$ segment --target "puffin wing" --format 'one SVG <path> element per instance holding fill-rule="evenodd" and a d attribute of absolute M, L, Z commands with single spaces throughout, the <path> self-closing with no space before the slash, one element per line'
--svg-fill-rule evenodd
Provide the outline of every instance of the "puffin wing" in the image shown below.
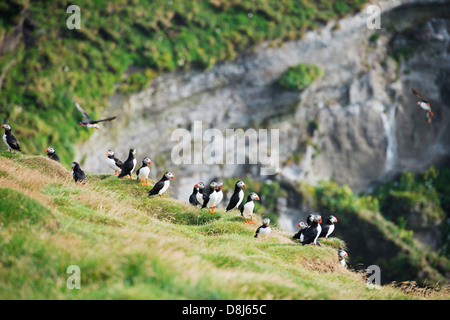
<path fill-rule="evenodd" d="M 257 238 L 258 234 L 259 234 L 260 230 L 262 227 L 261 225 L 260 227 L 258 227 L 255 233 L 255 236 L 253 237 Z"/>
<path fill-rule="evenodd" d="M 121 172 L 118 177 L 120 178 L 126 175 L 130 174 L 130 173 L 133 168 L 133 163 L 132 159 L 131 161 L 126 160 L 128 161 L 125 161 L 121 169 L 122 169 Z"/>
<path fill-rule="evenodd" d="M 115 164 L 120 168 L 124 167 L 123 166 L 123 162 L 117 158 L 115 156 L 114 158 Z"/>
<path fill-rule="evenodd" d="M 411 91 L 416 97 L 426 103 L 428 103 L 428 102 L 418 91 L 413 88 L 412 87 Z"/>
<path fill-rule="evenodd" d="M 164 187 L 164 181 L 161 180 L 157 182 L 149 192 L 149 196 L 158 194 L 160 190 Z"/>
<path fill-rule="evenodd" d="M 86 120 L 90 120 L 89 116 L 87 114 L 83 108 L 77 103 L 75 103 L 75 105 L 77 108 L 82 114 L 84 116 Z"/>
<path fill-rule="evenodd" d="M 6 136 L 6 141 L 10 148 L 16 150 L 21 151 L 21 149 L 17 140 L 12 134 Z"/>
<path fill-rule="evenodd" d="M 195 206 L 199 205 L 198 200 L 197 202 L 196 196 L 195 194 L 191 194 L 189 198 L 190 205 L 191 204 Z"/>
<path fill-rule="evenodd" d="M 239 201 L 239 193 L 234 193 L 236 194 L 233 194 L 230 200 L 228 205 L 227 206 L 226 211 L 228 211 L 234 208 L 235 208 Z"/>
<path fill-rule="evenodd" d="M 116 117 L 116 116 L 112 117 L 111 117 L 99 120 L 92 121 L 92 123 L 95 123 L 93 124 L 101 122 L 111 121 L 117 118 Z"/>

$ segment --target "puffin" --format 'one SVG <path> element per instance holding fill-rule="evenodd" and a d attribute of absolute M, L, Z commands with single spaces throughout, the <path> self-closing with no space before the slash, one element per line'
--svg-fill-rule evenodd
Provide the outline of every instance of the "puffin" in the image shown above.
<path fill-rule="evenodd" d="M 315 215 L 312 224 L 305 230 L 304 235 L 304 239 L 302 242 L 302 246 L 313 243 L 316 247 L 318 244 L 317 240 L 321 232 L 321 227 L 320 223 L 322 222 L 322 219 L 320 215 Z"/>
<path fill-rule="evenodd" d="M 84 172 L 81 168 L 79 164 L 79 163 L 74 161 L 71 166 L 72 168 L 72 175 L 75 182 L 85 183 L 86 181 L 86 176 Z"/>
<path fill-rule="evenodd" d="M 94 120 L 90 119 L 88 115 L 82 107 L 77 103 L 75 103 L 76 108 L 81 112 L 84 117 L 84 120 L 80 121 L 78 124 L 78 126 L 84 126 L 90 128 L 96 128 L 98 131 L 99 127 L 97 123 L 101 122 L 110 121 L 116 119 L 116 116 L 103 119 L 99 120 Z"/>
<path fill-rule="evenodd" d="M 239 206 L 243 200 L 244 198 L 244 192 L 241 188 L 246 188 L 246 186 L 244 182 L 240 180 L 236 182 L 234 192 L 230 199 L 230 200 L 226 208 L 226 212 L 233 209 L 238 210 Z"/>
<path fill-rule="evenodd" d="M 332 215 L 330 215 L 324 224 L 321 225 L 321 232 L 319 236 L 319 238 L 324 237 L 326 241 L 328 238 L 332 233 L 334 231 L 335 227 L 334 223 L 337 223 L 338 221 L 336 217 Z"/>
<path fill-rule="evenodd" d="M 107 158 L 106 162 L 109 167 L 113 170 L 115 171 L 114 176 L 120 173 L 121 169 L 123 165 L 123 162 L 116 157 L 114 155 L 114 151 L 110 149 L 109 148 L 106 154 Z"/>
<path fill-rule="evenodd" d="M 204 200 L 204 190 L 205 186 L 203 182 L 200 182 L 194 186 L 194 188 L 198 188 L 198 192 L 196 194 L 196 199 L 199 205 L 202 206 L 203 206 Z"/>
<path fill-rule="evenodd" d="M 51 147 L 49 147 L 44 151 L 47 152 L 47 157 L 52 160 L 59 162 L 60 162 L 60 158 L 56 155 L 55 150 L 54 148 L 50 146 Z"/>
<path fill-rule="evenodd" d="M 217 181 L 218 187 L 218 189 L 216 189 L 217 194 L 217 198 L 214 207 L 215 208 L 220 204 L 223 198 L 223 190 L 222 192 L 223 186 L 223 182 L 219 181 L 218 183 Z"/>
<path fill-rule="evenodd" d="M 193 205 L 194 206 L 199 206 L 200 204 L 197 199 L 197 195 L 199 191 L 199 188 L 197 183 L 193 188 L 193 191 L 189 198 L 189 203 Z"/>
<path fill-rule="evenodd" d="M 426 111 L 426 121 L 427 123 L 431 123 L 432 119 L 430 118 L 434 115 L 431 109 L 430 104 L 427 99 L 424 98 L 418 91 L 413 88 L 412 87 L 411 92 L 418 98 L 417 105 L 420 107 L 424 110 Z"/>
<path fill-rule="evenodd" d="M 306 225 L 309 226 L 311 225 L 314 220 L 314 216 L 316 215 L 312 214 L 309 214 L 307 217 L 306 221 Z"/>
<path fill-rule="evenodd" d="M 217 182 L 212 182 L 210 185 L 209 195 L 204 193 L 204 201 L 201 209 L 206 208 L 211 212 L 209 213 L 214 213 L 215 205 L 217 199 L 218 193 L 216 191 L 219 187 Z"/>
<path fill-rule="evenodd" d="M 119 173 L 118 178 L 121 178 L 127 175 L 128 175 L 131 180 L 132 178 L 132 176 L 131 176 L 135 168 L 137 162 L 135 157 L 136 153 L 136 149 L 131 148 L 129 151 L 129 155 L 126 161 L 123 163 L 120 174 Z"/>
<path fill-rule="evenodd" d="M 241 216 L 245 218 L 246 224 L 249 224 L 251 222 L 255 224 L 257 223 L 257 222 L 253 220 L 254 206 L 254 200 L 260 200 L 259 196 L 255 193 L 253 192 L 248 195 L 246 203 L 240 208 Z M 247 220 L 250 219 L 250 222 Z"/>
<path fill-rule="evenodd" d="M 304 239 L 304 233 L 306 229 L 309 226 L 304 222 L 302 221 L 297 224 L 297 228 L 298 226 L 300 229 L 293 237 L 293 239 L 299 239 L 301 243 Z"/>
<path fill-rule="evenodd" d="M 175 179 L 174 175 L 170 172 L 166 172 L 163 176 L 153 187 L 149 192 L 148 196 L 158 195 L 161 199 L 162 198 L 162 194 L 167 191 L 170 185 L 170 179 Z"/>
<path fill-rule="evenodd" d="M 257 238 L 261 239 L 263 237 L 267 240 L 268 237 L 271 231 L 271 228 L 269 227 L 270 219 L 268 218 L 264 218 L 261 226 L 257 228 L 256 232 L 254 237 Z"/>
<path fill-rule="evenodd" d="M 21 149 L 17 140 L 11 133 L 11 126 L 7 123 L 0 126 L 0 128 L 5 128 L 5 133 L 3 136 L 3 140 L 7 147 L 8 147 L 9 151 L 13 150 L 15 154 L 16 150 L 17 151 L 21 152 Z"/>
<path fill-rule="evenodd" d="M 145 157 L 142 162 L 142 166 L 138 169 L 136 173 L 137 177 L 137 181 L 140 181 L 142 186 L 143 184 L 144 186 L 143 181 L 145 178 L 145 185 L 149 186 L 148 183 L 148 179 L 150 172 L 149 164 L 150 165 L 152 165 L 152 161 L 147 157 Z"/>
<path fill-rule="evenodd" d="M 348 253 L 344 250 L 341 247 L 338 251 L 339 263 L 344 267 L 346 267 L 346 264 L 345 257 L 348 257 Z"/>

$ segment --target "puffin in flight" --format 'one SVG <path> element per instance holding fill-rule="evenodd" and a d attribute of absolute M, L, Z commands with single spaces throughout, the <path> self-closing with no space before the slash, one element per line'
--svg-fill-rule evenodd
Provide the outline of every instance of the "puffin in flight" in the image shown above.
<path fill-rule="evenodd" d="M 75 182 L 85 183 L 86 181 L 86 176 L 84 172 L 81 168 L 79 164 L 79 163 L 74 161 L 71 166 L 72 168 L 72 175 Z"/>
<path fill-rule="evenodd" d="M 427 99 L 424 98 L 418 91 L 413 88 L 411 90 L 414 95 L 418 98 L 417 105 L 426 111 L 426 121 L 427 123 L 431 123 L 432 119 L 430 118 L 434 115 L 431 109 L 430 104 Z"/>
<path fill-rule="evenodd" d="M 216 191 L 219 187 L 217 182 L 212 182 L 210 185 L 209 195 L 204 193 L 204 196 L 202 208 L 206 208 L 211 212 L 209 213 L 214 213 L 215 205 L 217 199 L 218 193 Z"/>
<path fill-rule="evenodd" d="M 5 133 L 3 136 L 3 140 L 7 147 L 8 147 L 9 151 L 13 150 L 14 152 L 19 151 L 21 152 L 21 149 L 17 140 L 11 133 L 11 126 L 7 123 L 0 126 L 0 128 L 5 128 Z"/>
<path fill-rule="evenodd" d="M 59 162 L 60 162 L 60 160 L 58 156 L 57 156 L 54 148 L 50 146 L 51 147 L 49 147 L 44 151 L 47 152 L 47 157 L 52 160 Z"/>
<path fill-rule="evenodd" d="M 326 241 L 328 238 L 334 230 L 335 228 L 334 222 L 335 223 L 339 222 L 338 221 L 336 217 L 332 215 L 330 215 L 324 224 L 321 225 L 321 232 L 319 236 L 319 238 L 324 237 Z"/>
<path fill-rule="evenodd" d="M 227 211 L 234 209 L 239 210 L 238 208 L 244 198 L 244 192 L 241 188 L 246 188 L 246 186 L 244 182 L 240 180 L 236 182 L 234 192 L 230 199 L 230 200 L 226 208 L 226 212 Z"/>
<path fill-rule="evenodd" d="M 162 194 L 167 191 L 170 185 L 170 179 L 175 179 L 174 175 L 170 172 L 166 172 L 163 176 L 153 187 L 149 192 L 148 196 L 159 195 L 160 198 L 162 198 Z"/>
<path fill-rule="evenodd" d="M 128 175 L 131 180 L 132 178 L 132 176 L 131 176 L 135 168 L 137 162 L 135 157 L 136 153 L 136 149 L 131 148 L 129 151 L 129 155 L 126 161 L 123 163 L 120 174 L 119 173 L 118 178 L 121 178 L 127 175 Z"/>
<path fill-rule="evenodd" d="M 106 155 L 107 157 L 106 163 L 112 170 L 116 171 L 115 172 L 114 176 L 121 172 L 121 169 L 123 165 L 123 162 L 116 157 L 114 155 L 114 151 L 110 149 L 109 148 Z"/>
<path fill-rule="evenodd" d="M 317 240 L 321 232 L 321 227 L 320 223 L 322 222 L 322 219 L 320 215 L 315 215 L 312 224 L 305 230 L 304 235 L 304 239 L 302 243 L 303 246 L 312 243 L 314 244 L 314 246 L 318 245 L 318 244 Z"/>
<path fill-rule="evenodd" d="M 255 193 L 253 192 L 248 195 L 246 203 L 240 208 L 241 216 L 245 218 L 246 224 L 252 223 L 256 224 L 257 222 L 253 220 L 254 206 L 254 200 L 260 200 L 259 196 Z M 250 219 L 250 221 L 247 220 Z"/>
<path fill-rule="evenodd" d="M 261 239 L 263 236 L 266 240 L 267 239 L 271 231 L 271 228 L 269 227 L 270 219 L 268 218 L 264 218 L 261 226 L 257 228 L 256 232 L 254 237 L 257 238 Z"/>
<path fill-rule="evenodd" d="M 141 168 L 138 169 L 136 173 L 137 175 L 137 180 L 141 182 L 141 185 L 144 185 L 143 182 L 144 178 L 146 180 L 145 185 L 147 185 L 148 187 L 148 179 L 150 172 L 149 164 L 150 165 L 152 165 L 152 161 L 147 157 L 146 156 L 143 160 Z"/>
<path fill-rule="evenodd" d="M 78 126 L 84 126 L 90 128 L 96 128 L 98 131 L 99 127 L 97 123 L 101 122 L 110 121 L 111 121 L 117 118 L 115 116 L 99 120 L 94 120 L 90 119 L 88 115 L 82 107 L 77 103 L 75 103 L 75 105 L 80 112 L 81 112 L 84 117 L 84 120 L 80 121 L 78 124 Z"/>

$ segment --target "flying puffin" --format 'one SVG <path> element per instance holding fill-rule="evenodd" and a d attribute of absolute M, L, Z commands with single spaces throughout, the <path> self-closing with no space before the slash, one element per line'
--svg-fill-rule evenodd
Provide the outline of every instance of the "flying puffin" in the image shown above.
<path fill-rule="evenodd" d="M 123 165 L 123 162 L 116 157 L 114 155 L 114 151 L 110 149 L 109 148 L 106 155 L 107 157 L 106 163 L 112 170 L 116 171 L 115 172 L 114 176 L 120 173 L 121 169 Z"/>
<path fill-rule="evenodd" d="M 170 172 L 166 172 L 163 176 L 153 187 L 149 192 L 148 196 L 159 195 L 160 198 L 162 198 L 162 194 L 167 191 L 170 185 L 170 179 L 175 179 L 174 175 Z"/>
<path fill-rule="evenodd" d="M 293 239 L 299 239 L 301 243 L 304 239 L 304 233 L 306 229 L 309 226 L 304 222 L 302 221 L 297 224 L 297 228 L 298 226 L 300 229 L 293 237 Z"/>
<path fill-rule="evenodd" d="M 344 267 L 346 267 L 346 264 L 345 257 L 348 257 L 348 255 L 346 251 L 341 248 L 338 251 L 339 263 Z"/>
<path fill-rule="evenodd" d="M 253 192 L 248 195 L 246 203 L 240 208 L 241 214 L 244 218 L 246 222 L 246 224 L 249 224 L 248 218 L 249 219 L 251 220 L 249 221 L 256 224 L 257 222 L 253 220 L 254 204 L 253 200 L 260 200 L 259 196 L 255 193 Z"/>
<path fill-rule="evenodd" d="M 60 162 L 60 160 L 58 156 L 56 155 L 55 150 L 53 147 L 49 147 L 44 151 L 47 152 L 47 157 L 52 160 L 59 162 Z"/>
<path fill-rule="evenodd" d="M 196 199 L 199 205 L 202 206 L 203 206 L 204 200 L 204 190 L 205 186 L 203 182 L 200 182 L 194 186 L 194 188 L 198 188 L 198 192 L 196 194 Z"/>
<path fill-rule="evenodd" d="M 11 133 L 11 126 L 7 123 L 0 126 L 0 128 L 5 128 L 5 133 L 3 136 L 3 140 L 7 147 L 8 147 L 9 151 L 13 150 L 14 152 L 19 151 L 21 152 L 21 149 L 17 140 Z"/>
<path fill-rule="evenodd" d="M 152 161 L 147 157 L 146 156 L 143 160 L 141 168 L 138 169 L 136 173 L 137 177 L 137 180 L 141 182 L 141 186 L 142 185 L 144 185 L 142 182 L 145 178 L 146 182 L 145 185 L 147 185 L 148 187 L 148 177 L 150 173 L 150 170 L 149 165 L 152 165 Z"/>
<path fill-rule="evenodd" d="M 304 235 L 304 239 L 302 243 L 302 245 L 306 245 L 312 243 L 314 244 L 314 246 L 318 245 L 318 244 L 317 240 L 321 232 L 321 227 L 320 223 L 322 222 L 322 219 L 320 215 L 315 215 L 312 224 L 305 230 Z"/>
<path fill-rule="evenodd" d="M 426 111 L 426 121 L 427 123 L 431 123 L 432 119 L 430 118 L 434 115 L 431 109 L 430 104 L 418 91 L 413 88 L 411 90 L 412 92 L 418 99 L 417 105 Z"/>
<path fill-rule="evenodd" d="M 264 218 L 263 220 L 263 224 L 257 229 L 254 237 L 257 238 L 261 239 L 263 236 L 266 240 L 267 239 L 271 231 L 271 228 L 269 227 L 270 219 L 268 218 Z"/>
<path fill-rule="evenodd" d="M 214 213 L 215 205 L 217 199 L 218 193 L 216 191 L 219 187 L 217 182 L 212 182 L 210 185 L 209 195 L 204 193 L 204 201 L 201 209 L 206 208 L 211 212 L 209 213 Z"/>
<path fill-rule="evenodd" d="M 84 120 L 80 121 L 78 124 L 78 126 L 84 126 L 90 128 L 96 128 L 98 131 L 99 127 L 97 123 L 101 122 L 110 121 L 111 121 L 117 118 L 115 116 L 99 120 L 94 120 L 90 119 L 88 115 L 81 106 L 77 103 L 75 103 L 75 105 L 80 112 L 81 112 L 84 117 Z"/>
<path fill-rule="evenodd" d="M 217 198 L 214 207 L 215 208 L 220 204 L 223 198 L 223 190 L 222 192 L 223 186 L 223 182 L 219 181 L 218 183 L 217 181 L 218 187 L 218 189 L 216 189 L 217 194 Z"/>
<path fill-rule="evenodd" d="M 234 193 L 230 199 L 229 203 L 226 208 L 226 212 L 227 211 L 234 209 L 239 210 L 238 208 L 244 198 L 244 191 L 241 189 L 246 187 L 245 183 L 244 182 L 240 180 L 236 182 L 235 187 Z"/>
<path fill-rule="evenodd" d="M 119 173 L 118 178 L 121 178 L 127 175 L 128 175 L 131 180 L 132 178 L 132 176 L 131 176 L 135 168 L 137 162 L 135 157 L 136 153 L 136 149 L 131 148 L 129 151 L 129 155 L 126 161 L 123 163 L 120 174 Z"/>
<path fill-rule="evenodd" d="M 189 198 L 189 203 L 193 205 L 193 206 L 197 206 L 200 205 L 197 199 L 197 195 L 199 191 L 199 188 L 197 183 L 193 188 L 193 191 Z"/>
<path fill-rule="evenodd" d="M 324 237 L 326 241 L 327 239 L 328 241 L 328 236 L 330 236 L 334 230 L 335 228 L 335 227 L 334 223 L 338 222 L 337 218 L 335 216 L 331 215 L 330 215 L 324 224 L 321 225 L 321 232 L 319 236 L 319 238 Z"/>
<path fill-rule="evenodd" d="M 84 172 L 80 167 L 79 163 L 74 161 L 71 166 L 72 168 L 72 175 L 75 182 L 85 183 L 86 181 L 86 176 Z"/>

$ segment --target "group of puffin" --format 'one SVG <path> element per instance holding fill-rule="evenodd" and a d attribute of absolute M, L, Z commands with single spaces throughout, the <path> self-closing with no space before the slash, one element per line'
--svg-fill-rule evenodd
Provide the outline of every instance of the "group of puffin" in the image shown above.
<path fill-rule="evenodd" d="M 312 244 L 315 246 L 319 245 L 318 239 L 323 237 L 326 241 L 334 230 L 337 219 L 331 215 L 323 225 L 320 214 L 310 214 L 305 222 L 300 222 L 296 225 L 301 229 L 292 237 L 298 239 L 304 245 Z M 194 185 L 193 192 L 189 198 L 189 202 L 193 205 L 208 209 L 212 214 L 223 198 L 223 183 L 213 181 L 209 186 L 209 190 L 206 192 L 204 183 L 200 182 Z M 255 200 L 260 200 L 259 196 L 253 192 L 248 195 L 245 203 L 241 206 L 244 199 L 244 193 L 242 189 L 246 187 L 245 183 L 240 180 L 235 183 L 235 189 L 225 210 L 239 210 L 246 223 L 257 223 L 253 218 Z M 136 157 L 136 149 L 131 148 L 125 163 L 115 157 L 113 149 L 106 152 L 106 163 L 114 172 L 114 176 L 121 178 L 127 176 L 131 179 L 137 163 Z M 10 152 L 22 151 L 18 141 L 11 133 L 11 127 L 7 120 L 0 128 L 6 129 L 2 139 Z M 163 193 L 167 191 L 170 185 L 170 180 L 175 178 L 171 172 L 166 172 L 163 176 L 153 187 L 149 192 L 148 196 L 157 195 L 161 197 Z M 76 108 L 80 111 L 84 118 L 77 126 L 99 129 L 98 123 L 115 120 L 116 116 L 98 120 L 92 120 L 81 106 L 75 102 Z M 136 171 L 137 179 L 142 185 L 148 185 L 148 179 L 152 162 L 147 156 L 142 159 L 142 166 Z M 426 122 L 431 124 L 431 117 L 434 116 L 429 103 L 417 90 L 411 89 L 412 93 L 418 98 L 417 105 L 426 111 Z M 71 166 L 73 178 L 75 182 L 86 183 L 86 175 L 78 162 L 74 161 Z M 264 218 L 261 226 L 256 229 L 255 238 L 267 238 L 271 231 L 269 218 Z M 47 157 L 55 161 L 60 162 L 54 148 L 50 146 L 45 150 Z M 345 267 L 345 258 L 347 254 L 343 249 L 339 249 L 338 254 L 340 263 Z"/>

